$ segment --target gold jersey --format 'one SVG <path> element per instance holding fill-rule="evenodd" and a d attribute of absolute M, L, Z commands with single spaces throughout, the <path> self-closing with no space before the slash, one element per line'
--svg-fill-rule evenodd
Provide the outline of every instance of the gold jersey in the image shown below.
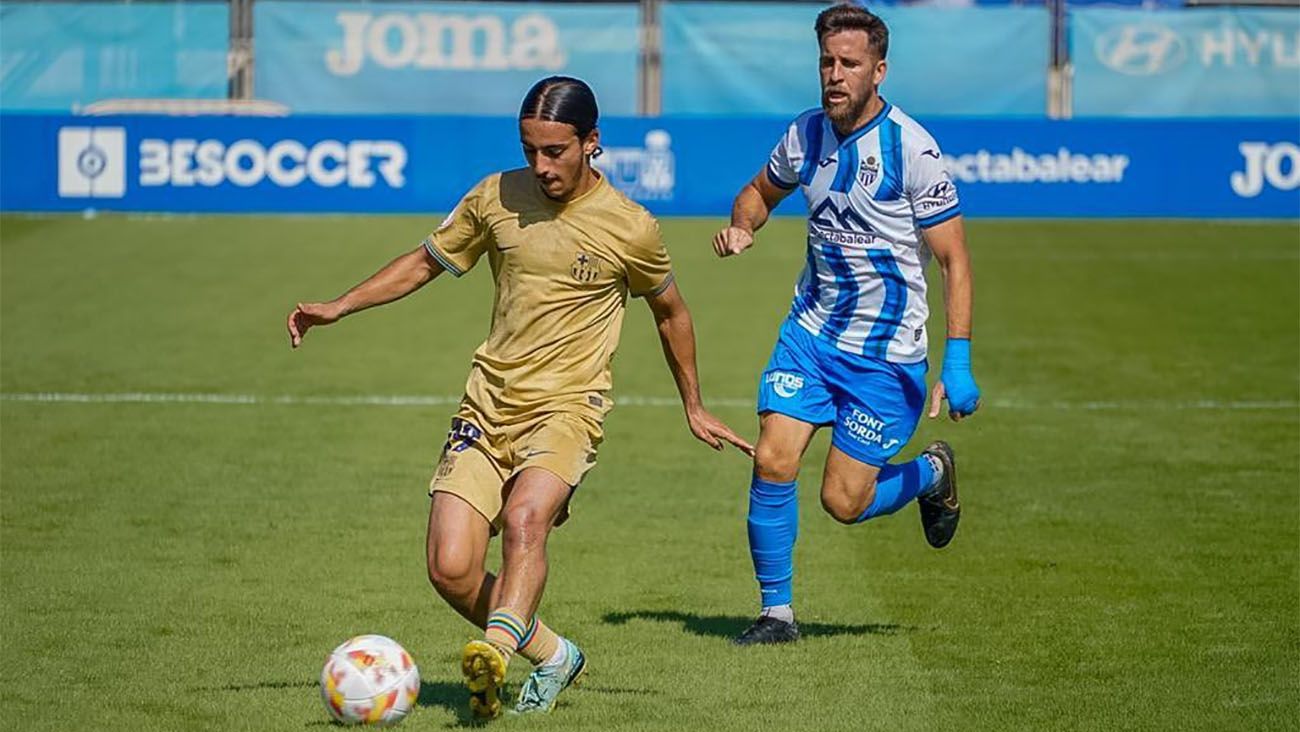
<path fill-rule="evenodd" d="M 576 410 L 603 416 L 611 405 L 606 393 L 612 385 L 610 367 L 620 336 L 627 297 L 659 294 L 672 283 L 671 263 L 654 218 L 601 177 L 592 189 L 570 202 L 559 203 L 545 196 L 531 171 L 525 168 L 492 175 L 475 186 L 424 243 L 429 254 L 451 273 L 460 277 L 487 254 L 496 289 L 488 339 L 475 351 L 465 399 L 489 422 L 504 426 L 524 421 L 540 412 Z"/>

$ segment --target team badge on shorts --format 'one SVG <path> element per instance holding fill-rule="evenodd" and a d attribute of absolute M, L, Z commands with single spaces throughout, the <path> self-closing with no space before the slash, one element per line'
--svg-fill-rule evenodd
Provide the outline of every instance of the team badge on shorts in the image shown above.
<path fill-rule="evenodd" d="M 473 446 L 483 435 L 482 430 L 472 423 L 457 417 L 452 419 L 451 428 L 439 459 L 435 475 L 436 479 L 446 478 L 452 471 L 455 465 L 457 455 Z"/>
<path fill-rule="evenodd" d="M 437 465 L 435 473 L 435 480 L 441 480 L 447 478 L 452 472 L 455 466 L 456 453 L 454 453 L 444 450 Z"/>
<path fill-rule="evenodd" d="M 576 256 L 571 272 L 575 279 L 584 284 L 592 282 L 599 276 L 599 259 L 585 252 L 579 252 Z"/>

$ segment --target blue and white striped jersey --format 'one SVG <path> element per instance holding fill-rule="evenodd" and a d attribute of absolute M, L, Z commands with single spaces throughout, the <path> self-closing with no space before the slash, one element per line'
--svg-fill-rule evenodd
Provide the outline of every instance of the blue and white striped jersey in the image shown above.
<path fill-rule="evenodd" d="M 877 117 L 847 137 L 841 138 L 821 109 L 810 110 L 797 117 L 773 151 L 767 169 L 768 180 L 784 189 L 802 188 L 809 208 L 806 264 L 797 284 L 790 317 L 809 332 L 843 350 L 897 363 L 914 363 L 925 359 L 927 351 L 925 325 L 928 314 L 924 270 L 931 256 L 920 231 L 960 215 L 957 191 L 945 168 L 941 151 L 929 133 L 910 117 L 886 102 Z"/>

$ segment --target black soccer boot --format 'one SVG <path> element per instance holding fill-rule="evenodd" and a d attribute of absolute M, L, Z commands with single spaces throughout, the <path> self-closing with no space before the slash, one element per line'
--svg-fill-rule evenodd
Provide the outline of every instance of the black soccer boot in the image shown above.
<path fill-rule="evenodd" d="M 797 622 L 787 622 L 768 615 L 763 615 L 758 618 L 745 632 L 733 640 L 734 645 L 745 646 L 763 644 L 771 644 L 790 643 L 799 640 L 800 636 Z"/>
<path fill-rule="evenodd" d="M 943 473 L 937 486 L 930 492 L 918 497 L 921 521 L 927 542 L 934 548 L 942 548 L 949 544 L 957 529 L 960 516 L 960 505 L 958 499 L 954 452 L 949 444 L 943 441 L 936 441 L 925 448 L 923 454 L 933 456 L 943 464 Z"/>

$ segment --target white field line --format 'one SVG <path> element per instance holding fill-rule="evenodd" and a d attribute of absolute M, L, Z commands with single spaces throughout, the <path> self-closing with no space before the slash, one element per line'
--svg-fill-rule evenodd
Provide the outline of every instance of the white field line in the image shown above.
<path fill-rule="evenodd" d="M 251 394 L 130 392 L 108 393 L 32 392 L 0 392 L 0 401 L 48 404 L 63 403 L 261 405 L 427 407 L 459 404 L 459 395 L 262 395 Z M 1180 401 L 1154 399 L 1083 401 L 1009 399 L 991 399 L 984 402 L 986 408 L 1003 410 L 1092 411 L 1300 411 L 1300 402 L 1292 400 L 1202 400 Z M 614 394 L 616 406 L 646 408 L 677 408 L 681 405 L 676 397 Z M 755 400 L 747 398 L 706 398 L 706 404 L 715 407 L 752 408 Z"/>

